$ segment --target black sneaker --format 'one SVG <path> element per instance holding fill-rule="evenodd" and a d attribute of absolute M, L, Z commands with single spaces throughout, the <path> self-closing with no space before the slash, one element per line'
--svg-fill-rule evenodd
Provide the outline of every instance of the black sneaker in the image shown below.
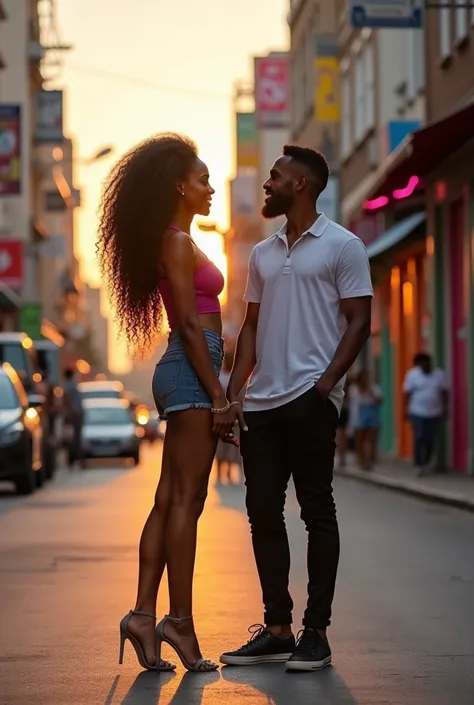
<path fill-rule="evenodd" d="M 313 671 L 322 669 L 331 663 L 331 650 L 327 639 L 320 636 L 317 632 L 312 629 L 306 628 L 299 633 L 295 651 L 286 663 L 286 670 L 291 671 Z"/>
<path fill-rule="evenodd" d="M 251 639 L 244 645 L 237 650 L 223 653 L 220 657 L 221 663 L 228 665 L 249 665 L 273 662 L 287 662 L 295 648 L 295 639 L 293 635 L 291 637 L 283 639 L 275 636 L 262 625 L 252 625 L 248 630 L 252 635 Z"/>

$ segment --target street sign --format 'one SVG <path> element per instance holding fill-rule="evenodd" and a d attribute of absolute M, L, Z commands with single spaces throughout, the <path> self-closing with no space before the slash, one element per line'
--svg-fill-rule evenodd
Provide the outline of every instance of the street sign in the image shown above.
<path fill-rule="evenodd" d="M 365 27 L 376 28 L 422 28 L 423 16 L 424 0 L 350 0 L 350 15 L 351 23 L 354 28 L 361 28 Z"/>

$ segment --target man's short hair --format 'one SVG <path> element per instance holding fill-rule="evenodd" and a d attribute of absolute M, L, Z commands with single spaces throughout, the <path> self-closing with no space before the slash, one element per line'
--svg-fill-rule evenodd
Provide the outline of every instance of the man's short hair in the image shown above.
<path fill-rule="evenodd" d="M 427 353 L 423 352 L 419 352 L 414 356 L 413 360 L 414 366 L 418 366 L 426 362 L 427 363 L 431 362 L 431 356 Z"/>
<path fill-rule="evenodd" d="M 319 193 L 321 193 L 327 186 L 329 175 L 329 167 L 326 159 L 322 153 L 307 147 L 302 147 L 295 145 L 285 145 L 283 149 L 283 154 L 304 165 L 311 173 L 313 177 Z"/>

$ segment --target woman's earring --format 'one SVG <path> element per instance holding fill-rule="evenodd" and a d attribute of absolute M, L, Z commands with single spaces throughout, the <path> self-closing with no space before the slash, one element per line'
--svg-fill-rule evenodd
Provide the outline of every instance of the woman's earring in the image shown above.
<path fill-rule="evenodd" d="M 180 191 L 181 196 L 184 196 L 184 191 L 182 191 L 184 190 Z"/>

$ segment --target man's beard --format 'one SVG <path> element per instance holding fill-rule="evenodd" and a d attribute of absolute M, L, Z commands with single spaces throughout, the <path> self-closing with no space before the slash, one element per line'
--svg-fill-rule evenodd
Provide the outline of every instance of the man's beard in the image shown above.
<path fill-rule="evenodd" d="M 272 219 L 286 214 L 291 207 L 293 199 L 291 195 L 281 194 L 277 194 L 271 195 L 269 199 L 262 208 L 261 213 L 264 218 L 268 219 Z"/>

